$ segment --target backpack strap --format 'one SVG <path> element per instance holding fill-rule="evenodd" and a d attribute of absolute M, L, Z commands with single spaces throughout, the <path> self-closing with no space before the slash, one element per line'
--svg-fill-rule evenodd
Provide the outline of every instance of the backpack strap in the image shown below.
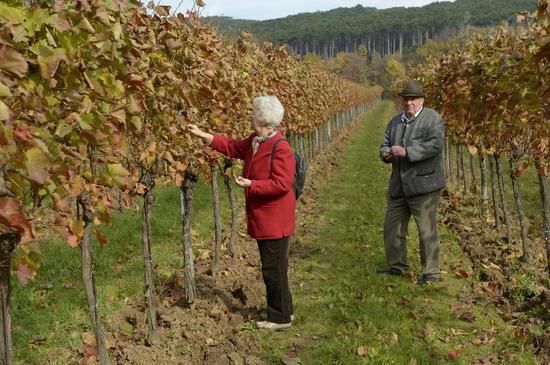
<path fill-rule="evenodd" d="M 278 143 L 284 140 L 285 142 L 286 140 L 289 144 L 290 146 L 290 142 L 285 138 L 280 138 L 282 139 L 277 140 L 274 144 L 271 155 L 270 164 L 270 170 L 272 170 L 272 165 L 274 157 L 274 156 L 276 149 Z"/>

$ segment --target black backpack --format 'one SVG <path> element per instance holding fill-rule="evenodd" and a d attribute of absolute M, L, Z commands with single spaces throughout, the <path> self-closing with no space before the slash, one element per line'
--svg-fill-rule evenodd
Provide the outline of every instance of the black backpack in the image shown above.
<path fill-rule="evenodd" d="M 295 195 L 297 201 L 303 191 L 305 183 L 305 179 L 307 171 L 308 163 L 306 159 L 301 155 L 297 153 L 294 153 L 295 165 L 295 170 L 293 182 L 293 188 Z M 276 141 L 273 147 L 270 163 L 270 168 L 274 158 L 274 154 L 276 150 L 277 144 L 281 141 L 286 141 L 290 144 L 289 140 L 283 138 Z"/>

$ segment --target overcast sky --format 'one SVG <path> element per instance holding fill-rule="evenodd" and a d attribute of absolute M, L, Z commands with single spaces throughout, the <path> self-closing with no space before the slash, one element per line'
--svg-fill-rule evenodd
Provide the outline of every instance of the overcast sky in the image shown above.
<path fill-rule="evenodd" d="M 307 12 L 323 11 L 341 7 L 352 7 L 359 4 L 365 7 L 375 7 L 380 9 L 394 7 L 404 6 L 409 7 L 422 6 L 436 1 L 433 0 L 327 0 L 232 0 L 204 0 L 206 7 L 201 11 L 201 15 L 205 16 L 218 15 L 223 15 L 235 18 L 261 20 L 279 18 L 298 13 Z M 160 0 L 161 5 L 171 5 L 173 11 L 179 6 L 178 12 L 184 12 L 192 6 L 193 0 Z"/>

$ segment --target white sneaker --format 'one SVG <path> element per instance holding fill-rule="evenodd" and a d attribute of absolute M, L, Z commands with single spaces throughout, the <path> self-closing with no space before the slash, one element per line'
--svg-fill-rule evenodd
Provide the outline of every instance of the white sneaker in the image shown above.
<path fill-rule="evenodd" d="M 290 328 L 291 327 L 291 323 L 277 323 L 266 321 L 260 321 L 256 322 L 257 329 L 281 330 L 286 330 Z"/>

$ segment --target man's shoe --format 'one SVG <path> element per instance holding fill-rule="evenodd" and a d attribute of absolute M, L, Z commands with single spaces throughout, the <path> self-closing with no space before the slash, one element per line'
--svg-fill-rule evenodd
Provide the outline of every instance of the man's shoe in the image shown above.
<path fill-rule="evenodd" d="M 392 268 L 380 268 L 376 269 L 376 272 L 379 274 L 391 275 L 396 276 L 404 276 L 405 274 L 405 272 L 399 269 L 391 267 Z"/>
<path fill-rule="evenodd" d="M 423 286 L 427 286 L 432 285 L 438 282 L 439 281 L 439 277 L 436 276 L 424 275 L 423 274 L 422 278 L 417 281 L 417 285 Z"/>
<path fill-rule="evenodd" d="M 287 330 L 291 327 L 291 323 L 277 323 L 266 321 L 260 321 L 256 322 L 257 329 L 281 330 Z"/>

